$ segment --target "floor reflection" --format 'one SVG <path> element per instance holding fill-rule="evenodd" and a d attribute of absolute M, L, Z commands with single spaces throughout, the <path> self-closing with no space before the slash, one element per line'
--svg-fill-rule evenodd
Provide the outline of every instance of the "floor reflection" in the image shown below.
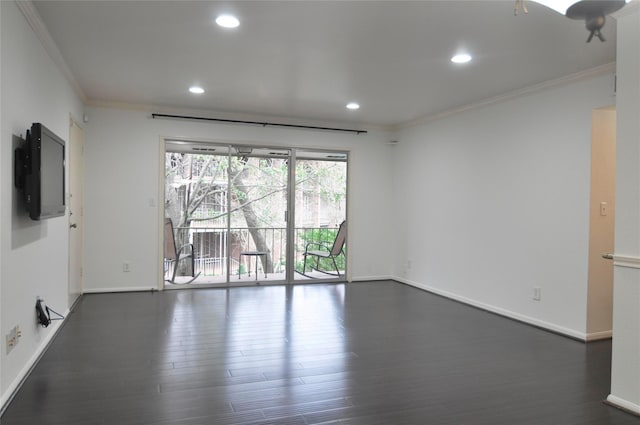
<path fill-rule="evenodd" d="M 285 410 L 290 406 L 327 398 L 327 392 L 342 405 L 346 403 L 347 392 L 343 384 L 336 387 L 335 382 L 323 382 L 314 377 L 323 374 L 344 372 L 355 355 L 346 349 L 343 323 L 345 294 L 345 284 L 320 284 L 304 286 L 285 285 L 279 286 L 186 291 L 178 291 L 166 333 L 164 352 L 164 361 L 174 366 L 164 374 L 160 391 L 195 391 L 192 396 L 218 403 L 223 401 L 229 404 L 234 412 L 255 410 L 268 400 L 269 406 L 278 405 Z M 277 415 L 287 415 L 294 412 L 278 411 Z"/>
<path fill-rule="evenodd" d="M 386 424 L 460 424 L 529 425 L 551 424 L 638 425 L 638 419 L 601 403 L 610 390 L 611 341 L 582 343 L 393 282 L 344 283 L 116 294 L 85 295 L 0 419 L 3 425 L 49 424 L 54 425 L 235 425 Z"/>

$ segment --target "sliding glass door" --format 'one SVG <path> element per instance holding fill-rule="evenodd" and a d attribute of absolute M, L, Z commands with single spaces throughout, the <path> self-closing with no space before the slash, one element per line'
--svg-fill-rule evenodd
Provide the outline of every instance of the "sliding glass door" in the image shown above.
<path fill-rule="evenodd" d="M 347 154 L 343 152 L 333 152 L 309 150 L 297 150 L 296 155 L 295 178 L 295 248 L 294 252 L 295 270 L 294 279 L 298 281 L 307 280 L 344 280 L 346 274 L 347 160 Z"/>
<path fill-rule="evenodd" d="M 165 219 L 163 272 L 166 287 L 209 286 L 285 283 L 304 280 L 344 279 L 346 268 L 346 245 L 343 240 L 339 247 L 324 252 L 341 235 L 346 237 L 346 223 L 343 232 L 338 231 L 346 216 L 346 153 L 187 142 L 183 141 L 165 141 Z"/>

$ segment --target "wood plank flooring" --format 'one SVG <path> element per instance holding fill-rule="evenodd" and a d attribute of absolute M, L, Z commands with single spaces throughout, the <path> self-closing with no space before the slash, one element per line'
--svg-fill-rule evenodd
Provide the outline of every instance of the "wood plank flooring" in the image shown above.
<path fill-rule="evenodd" d="M 390 281 L 343 284 L 324 284 L 112 294 L 86 294 L 1 419 L 2 425 L 112 425 L 311 424 L 556 425 L 640 425 L 640 419 L 602 403 L 610 389 L 611 341 L 584 344 Z"/>

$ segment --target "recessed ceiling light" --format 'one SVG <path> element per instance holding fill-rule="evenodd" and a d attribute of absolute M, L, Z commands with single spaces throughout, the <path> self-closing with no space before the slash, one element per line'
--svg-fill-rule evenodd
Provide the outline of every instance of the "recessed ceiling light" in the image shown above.
<path fill-rule="evenodd" d="M 451 60 L 453 63 L 460 64 L 466 63 L 470 61 L 471 61 L 472 57 L 468 54 L 464 53 L 460 54 L 458 54 L 452 57 Z"/>
<path fill-rule="evenodd" d="M 346 104 L 346 108 L 353 110 L 359 109 L 360 107 L 361 106 L 357 103 L 353 102 Z"/>
<path fill-rule="evenodd" d="M 239 26 L 239 21 L 236 17 L 232 15 L 224 14 L 225 15 L 220 15 L 216 18 L 215 22 L 220 26 L 226 28 L 235 28 Z"/>
<path fill-rule="evenodd" d="M 206 91 L 201 87 L 197 86 L 193 86 L 189 88 L 189 91 L 194 94 L 202 94 Z"/>

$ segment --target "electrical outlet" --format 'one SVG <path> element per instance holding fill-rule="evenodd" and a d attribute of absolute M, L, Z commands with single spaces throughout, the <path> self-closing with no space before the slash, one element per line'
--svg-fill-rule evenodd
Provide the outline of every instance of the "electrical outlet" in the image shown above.
<path fill-rule="evenodd" d="M 538 301 L 542 300 L 541 299 L 541 288 L 539 287 L 534 287 L 533 290 L 533 297 L 532 295 L 533 300 Z"/>
<path fill-rule="evenodd" d="M 11 337 L 11 331 L 10 333 L 6 335 L 6 354 L 8 355 L 14 347 L 15 345 L 15 338 Z"/>
<path fill-rule="evenodd" d="M 19 339 L 22 335 L 19 326 L 14 326 L 9 332 L 6 336 L 6 354 L 9 354 L 15 347 L 19 343 Z"/>
<path fill-rule="evenodd" d="M 123 265 L 123 272 L 130 272 L 130 263 L 128 262 L 124 262 Z"/>

